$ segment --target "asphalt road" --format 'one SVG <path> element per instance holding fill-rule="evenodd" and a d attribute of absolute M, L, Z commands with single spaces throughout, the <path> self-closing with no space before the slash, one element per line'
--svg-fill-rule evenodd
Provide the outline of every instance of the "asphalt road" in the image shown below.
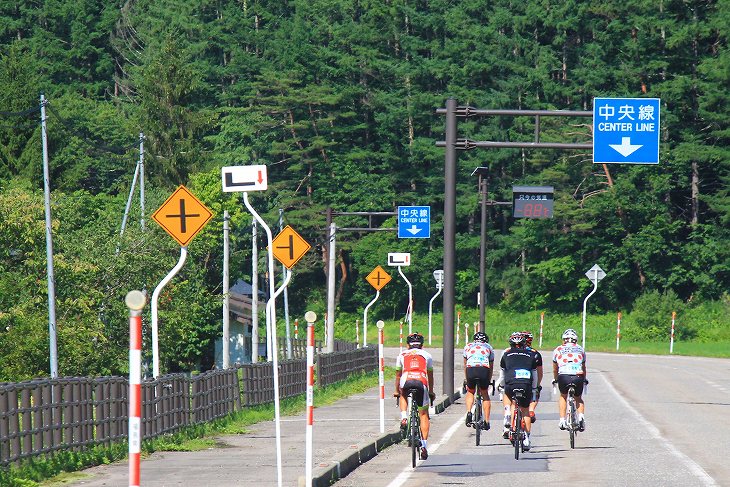
<path fill-rule="evenodd" d="M 527 482 L 532 485 L 671 486 L 697 486 L 730 485 L 730 463 L 725 459 L 730 445 L 730 360 L 671 356 L 620 355 L 592 353 L 588 350 L 589 391 L 585 398 L 587 430 L 577 436 L 576 449 L 570 450 L 567 432 L 558 430 L 557 405 L 551 389 L 550 351 L 544 351 L 543 356 L 547 363 L 542 400 L 537 411 L 538 420 L 533 426 L 533 449 L 515 461 L 509 441 L 501 439 L 501 405 L 495 399 L 492 410 L 492 430 L 482 435 L 482 445 L 476 448 L 473 430 L 463 425 L 464 405 L 462 399 L 433 419 L 429 444 L 430 456 L 413 470 L 410 466 L 410 450 L 403 444 L 391 446 L 334 485 L 338 487 L 407 487 L 452 485 L 473 486 L 507 486 Z M 455 372 L 462 373 L 458 364 Z"/>

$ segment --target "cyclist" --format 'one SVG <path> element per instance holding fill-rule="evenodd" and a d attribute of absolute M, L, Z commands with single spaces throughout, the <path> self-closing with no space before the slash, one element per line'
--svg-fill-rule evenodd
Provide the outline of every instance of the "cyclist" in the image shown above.
<path fill-rule="evenodd" d="M 471 426 L 472 422 L 472 415 L 471 411 L 474 401 L 475 386 L 478 382 L 482 396 L 483 422 L 482 427 L 486 430 L 490 429 L 489 417 L 491 408 L 488 392 L 488 385 L 491 380 L 494 358 L 494 350 L 488 342 L 490 338 L 483 332 L 476 332 L 473 336 L 473 341 L 465 346 L 463 353 L 463 360 L 467 391 L 465 396 L 466 410 L 467 411 L 465 421 L 466 426 Z"/>
<path fill-rule="evenodd" d="M 575 384 L 575 396 L 577 407 L 580 431 L 584 431 L 585 427 L 584 410 L 584 402 L 582 398 L 584 383 L 587 383 L 586 376 L 586 355 L 584 349 L 577 344 L 578 336 L 575 330 L 570 328 L 565 330 L 562 336 L 563 344 L 557 347 L 553 353 L 553 373 L 554 379 L 553 383 L 557 383 L 560 392 L 559 405 L 559 428 L 562 430 L 566 429 L 566 411 L 568 387 L 571 383 Z"/>
<path fill-rule="evenodd" d="M 407 336 L 408 348 L 400 353 L 396 360 L 395 395 L 400 397 L 399 402 L 401 417 L 401 429 L 404 433 L 407 428 L 407 397 L 409 389 L 416 389 L 413 398 L 418 406 L 420 419 L 421 439 L 421 446 L 420 457 L 424 460 L 428 458 L 427 443 L 430 425 L 429 418 L 429 404 L 435 400 L 432 356 L 422 349 L 424 338 L 420 333 L 415 332 Z"/>
<path fill-rule="evenodd" d="M 525 336 L 520 332 L 513 332 L 509 338 L 510 348 L 503 353 L 501 358 L 500 365 L 503 373 L 504 381 L 504 393 L 510 400 L 514 399 L 514 389 L 523 389 L 527 392 L 532 390 L 533 382 L 533 377 L 536 373 L 537 361 L 535 354 L 525 348 Z M 528 418 L 528 413 L 531 396 L 529 395 L 517 400 L 518 404 L 524 416 Z M 531 421 L 525 421 L 525 429 L 526 435 L 523 443 L 523 447 L 525 451 L 529 450 L 531 446 L 530 441 Z"/>
<path fill-rule="evenodd" d="M 526 349 L 531 350 L 536 355 L 537 361 L 537 373 L 533 378 L 533 387 L 532 400 L 529 407 L 529 416 L 532 423 L 536 422 L 535 410 L 540 397 L 541 388 L 541 384 L 543 377 L 543 363 L 542 356 L 537 349 L 532 348 L 533 334 L 528 331 L 524 331 L 521 333 L 525 336 L 526 344 Z"/>

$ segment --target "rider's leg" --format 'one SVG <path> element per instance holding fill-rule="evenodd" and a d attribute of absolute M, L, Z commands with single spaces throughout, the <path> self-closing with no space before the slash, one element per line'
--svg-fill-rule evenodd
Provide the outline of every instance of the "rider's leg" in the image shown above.
<path fill-rule="evenodd" d="M 490 423 L 489 418 L 491 410 L 491 404 L 489 395 L 487 391 L 484 391 L 482 402 L 483 415 L 483 419 L 485 423 Z"/>
<path fill-rule="evenodd" d="M 577 410 L 580 415 L 583 415 L 585 407 L 584 402 L 582 398 L 582 396 L 575 396 L 577 406 Z"/>
<path fill-rule="evenodd" d="M 467 392 L 465 396 L 466 412 L 470 412 L 473 406 L 474 400 L 474 394 L 467 389 Z"/>
<path fill-rule="evenodd" d="M 523 415 L 524 422 L 524 426 L 525 430 L 529 436 L 531 429 L 531 422 L 529 419 L 529 407 L 520 407 L 521 410 Z"/>

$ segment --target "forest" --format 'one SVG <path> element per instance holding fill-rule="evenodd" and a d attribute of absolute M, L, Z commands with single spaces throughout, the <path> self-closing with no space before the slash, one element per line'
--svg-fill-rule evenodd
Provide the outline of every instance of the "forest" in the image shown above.
<path fill-rule="evenodd" d="M 415 312 L 424 312 L 435 289 L 432 272 L 443 266 L 444 149 L 435 145 L 444 138 L 444 117 L 435 113 L 452 96 L 460 105 L 483 109 L 592 110 L 594 97 L 660 98 L 660 164 L 593 164 L 591 151 L 492 148 L 460 151 L 457 170 L 456 301 L 474 308 L 479 287 L 480 195 L 473 169 L 488 166 L 488 198 L 511 202 L 513 185 L 554 186 L 554 218 L 513 218 L 510 205 L 489 205 L 486 229 L 486 287 L 489 306 L 507 310 L 577 311 L 592 285 L 583 273 L 598 263 L 607 274 L 591 304 L 597 311 L 629 310 L 647 294 L 693 306 L 708 302 L 730 302 L 730 51 L 730 2 L 723 0 L 523 0 L 108 0 L 0 0 L 0 381 L 48 376 L 48 319 L 40 95 L 46 98 L 60 375 L 115 375 L 127 371 L 128 322 L 123 298 L 130 289 L 152 290 L 177 262 L 180 246 L 148 217 L 180 185 L 184 185 L 213 211 L 213 219 L 190 244 L 188 262 L 160 296 L 160 337 L 163 371 L 194 370 L 211 363 L 213 342 L 221 333 L 223 211 L 231 212 L 231 281 L 251 279 L 251 219 L 238 194 L 221 192 L 222 166 L 266 164 L 269 190 L 250 194 L 252 203 L 274 230 L 280 215 L 314 247 L 295 267 L 288 295 L 292 315 L 326 311 L 326 212 L 392 212 L 400 205 L 431 206 L 431 238 L 399 240 L 394 232 L 340 232 L 337 244 L 337 312 L 359 314 L 375 293 L 364 277 L 391 252 L 411 252 L 413 263 L 407 270 L 414 287 Z M 482 117 L 459 122 L 460 136 L 474 140 L 531 141 L 535 130 L 534 117 Z M 540 141 L 590 143 L 592 126 L 585 118 L 542 118 Z M 408 299 L 404 285 L 388 285 L 371 317 L 392 321 L 403 317 Z M 146 199 L 144 212 L 135 196 L 124 234 L 120 229 L 143 135 Z M 338 227 L 395 227 L 394 217 L 337 216 Z M 260 284 L 265 289 L 265 243 L 259 231 Z"/>

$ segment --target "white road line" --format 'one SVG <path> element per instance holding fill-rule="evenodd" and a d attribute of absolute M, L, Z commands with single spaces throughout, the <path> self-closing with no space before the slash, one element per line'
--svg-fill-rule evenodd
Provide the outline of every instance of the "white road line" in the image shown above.
<path fill-rule="evenodd" d="M 643 417 L 615 388 L 602 374 L 595 374 L 599 375 L 608 388 L 625 406 L 635 417 L 639 422 L 643 426 L 649 431 L 652 436 L 661 441 L 662 446 L 663 446 L 683 462 L 689 470 L 707 486 L 718 486 L 716 482 L 701 466 L 677 448 L 663 437 L 658 429 L 650 422 Z"/>
<path fill-rule="evenodd" d="M 429 443 L 428 450 L 429 456 L 438 450 L 440 446 L 448 441 L 463 423 L 463 417 L 458 416 L 456 421 L 446 432 L 438 443 Z M 412 467 L 408 466 L 392 481 L 388 485 L 387 487 L 399 487 L 405 484 L 414 470 Z M 421 463 L 420 460 L 417 465 Z"/>

